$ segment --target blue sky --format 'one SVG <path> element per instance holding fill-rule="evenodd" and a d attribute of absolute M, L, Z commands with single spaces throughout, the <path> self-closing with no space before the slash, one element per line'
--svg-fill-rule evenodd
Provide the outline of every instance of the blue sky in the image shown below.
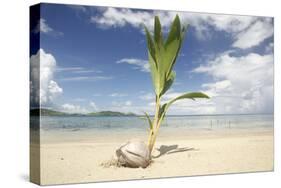
<path fill-rule="evenodd" d="M 111 110 L 140 113 L 144 111 L 153 113 L 154 98 L 152 84 L 147 63 L 147 52 L 144 32 L 141 24 L 146 24 L 152 31 L 154 15 L 159 15 L 165 35 L 176 12 L 98 7 L 75 6 L 51 4 L 42 4 L 41 9 L 41 18 L 35 21 L 31 30 L 31 37 L 37 37 L 40 33 L 40 49 L 32 50 L 31 61 L 31 69 L 37 65 L 40 56 L 40 77 L 41 89 L 40 100 L 42 106 L 62 111 L 87 113 L 92 111 Z M 188 31 L 175 67 L 177 75 L 176 82 L 163 100 L 167 101 L 186 91 L 202 91 L 212 96 L 211 100 L 185 101 L 174 105 L 169 114 L 205 114 L 228 113 L 273 113 L 273 19 L 260 17 L 222 15 L 178 12 L 183 24 L 189 24 Z"/>

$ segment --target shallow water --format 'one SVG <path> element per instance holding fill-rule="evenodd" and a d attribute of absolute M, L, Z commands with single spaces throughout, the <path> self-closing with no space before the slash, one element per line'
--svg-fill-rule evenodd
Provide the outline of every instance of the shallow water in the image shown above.
<path fill-rule="evenodd" d="M 139 117 L 99 117 L 71 116 L 41 116 L 41 130 L 46 131 L 56 130 L 59 131 L 80 131 L 84 130 L 99 131 L 142 131 L 146 131 L 148 128 L 148 124 L 146 119 Z M 235 129 L 268 128 L 272 128 L 274 124 L 274 116 L 271 114 L 261 114 L 257 115 L 232 115 L 192 116 L 168 116 L 163 123 L 161 129 L 165 130 L 174 129 L 182 129 L 180 128 L 197 130 L 210 129 L 214 130 L 219 129 Z"/>

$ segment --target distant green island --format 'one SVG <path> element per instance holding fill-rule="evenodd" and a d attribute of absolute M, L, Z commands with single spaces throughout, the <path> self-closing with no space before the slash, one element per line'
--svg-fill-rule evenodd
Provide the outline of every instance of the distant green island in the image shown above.
<path fill-rule="evenodd" d="M 38 108 L 36 109 L 30 109 L 30 115 L 33 116 L 39 116 L 40 113 L 42 117 L 43 116 L 92 116 L 96 117 L 109 116 L 119 117 L 124 116 L 138 116 L 137 114 L 131 113 L 125 113 L 114 111 L 107 111 L 93 112 L 85 114 L 75 113 L 69 113 L 52 110 L 43 108 L 39 109 Z"/>

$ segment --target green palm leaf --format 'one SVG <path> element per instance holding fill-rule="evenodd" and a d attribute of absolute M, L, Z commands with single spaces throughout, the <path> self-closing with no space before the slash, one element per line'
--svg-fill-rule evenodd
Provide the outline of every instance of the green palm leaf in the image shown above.
<path fill-rule="evenodd" d="M 176 77 L 176 72 L 172 70 L 175 64 L 183 42 L 187 30 L 187 26 L 182 27 L 178 14 L 173 21 L 167 39 L 164 41 L 161 28 L 161 24 L 158 16 L 155 16 L 154 25 L 154 33 L 153 38 L 147 28 L 145 26 L 146 40 L 147 38 L 148 55 L 150 70 L 156 97 L 156 103 L 155 114 L 153 123 L 146 112 L 145 115 L 147 119 L 151 130 L 155 131 L 155 133 L 149 135 L 148 144 L 151 153 L 156 139 L 157 133 L 162 121 L 166 114 L 169 107 L 175 102 L 184 99 L 190 99 L 194 100 L 197 98 L 210 98 L 206 94 L 199 92 L 186 93 L 175 98 L 161 106 L 161 99 L 164 94 L 170 89 Z"/>
<path fill-rule="evenodd" d="M 153 124 L 149 116 L 145 111 L 144 113 L 148 121 L 150 128 L 151 131 L 153 128 Z"/>
<path fill-rule="evenodd" d="M 146 35 L 148 50 L 148 52 L 152 57 L 154 61 L 156 68 L 157 66 L 157 62 L 156 57 L 155 53 L 156 55 L 155 49 L 155 45 L 153 40 L 151 36 L 149 31 L 148 30 L 146 26 L 144 26 Z"/>
<path fill-rule="evenodd" d="M 177 15 L 173 22 L 169 33 L 164 45 L 163 38 L 161 28 L 161 24 L 158 16 L 155 16 L 154 25 L 154 37 L 152 37 L 150 33 L 146 27 L 145 28 L 148 50 L 149 61 L 152 78 L 155 92 L 158 97 L 160 97 L 169 89 L 172 84 L 175 77 L 175 73 L 172 69 L 176 61 L 182 42 L 186 28 L 181 28 L 181 24 L 178 15 Z"/>
<path fill-rule="evenodd" d="M 161 110 L 161 116 L 163 116 L 163 119 L 168 109 L 171 105 L 172 104 L 177 101 L 179 100 L 186 99 L 190 99 L 195 100 L 197 98 L 205 98 L 209 99 L 210 97 L 207 95 L 203 93 L 199 92 L 193 92 L 189 93 L 186 93 L 175 98 L 171 100 L 167 103 L 166 103 L 162 106 L 160 112 Z"/>
<path fill-rule="evenodd" d="M 155 43 L 159 49 L 163 46 L 163 40 L 161 28 L 161 24 L 158 16 L 155 16 L 154 29 L 154 37 Z"/>
<path fill-rule="evenodd" d="M 163 94 L 167 92 L 165 91 L 168 91 L 172 85 L 174 81 L 176 76 L 176 72 L 174 71 L 172 71 L 167 80 L 165 83 L 165 85 L 160 95 L 160 96 L 165 95 Z"/>

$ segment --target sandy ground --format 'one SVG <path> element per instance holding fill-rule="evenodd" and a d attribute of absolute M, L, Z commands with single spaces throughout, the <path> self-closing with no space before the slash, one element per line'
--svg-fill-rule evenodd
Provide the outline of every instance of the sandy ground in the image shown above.
<path fill-rule="evenodd" d="M 265 129 L 267 130 L 235 131 L 231 130 L 217 131 L 193 132 L 188 134 L 180 133 L 177 136 L 176 133 L 162 134 L 157 141 L 153 155 L 157 157 L 153 159 L 154 163 L 145 169 L 139 168 L 135 169 L 122 167 L 115 167 L 113 166 L 107 167 L 100 165 L 114 158 L 115 151 L 120 145 L 128 140 L 128 135 L 100 135 L 92 139 L 89 137 L 79 140 L 78 137 L 70 139 L 61 139 L 59 142 L 47 137 L 42 143 L 41 148 L 41 185 L 87 182 L 138 179 L 200 175 L 244 172 L 267 171 L 273 171 L 273 129 Z M 130 135 L 134 138 L 144 139 L 144 136 Z"/>

